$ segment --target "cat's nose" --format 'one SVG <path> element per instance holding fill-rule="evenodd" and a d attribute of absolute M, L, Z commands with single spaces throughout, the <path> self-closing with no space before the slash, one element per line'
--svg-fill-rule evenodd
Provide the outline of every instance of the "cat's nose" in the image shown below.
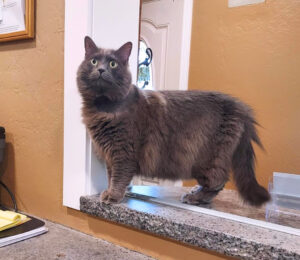
<path fill-rule="evenodd" d="M 99 74 L 100 72 L 100 76 L 105 70 L 101 68 L 97 70 L 99 71 Z"/>

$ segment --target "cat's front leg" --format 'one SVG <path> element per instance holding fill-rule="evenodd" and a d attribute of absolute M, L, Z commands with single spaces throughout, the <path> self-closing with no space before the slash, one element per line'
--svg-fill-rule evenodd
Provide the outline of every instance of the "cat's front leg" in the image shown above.
<path fill-rule="evenodd" d="M 107 173 L 108 185 L 108 189 L 104 190 L 100 195 L 100 201 L 103 202 L 107 200 L 109 196 L 109 190 L 111 186 L 111 178 L 112 168 L 110 163 L 108 162 L 106 162 Z"/>
<path fill-rule="evenodd" d="M 130 160 L 117 160 L 112 164 L 109 174 L 108 172 L 109 178 L 109 185 L 108 189 L 102 192 L 100 196 L 100 199 L 101 203 L 109 204 L 113 203 L 117 203 L 121 202 L 124 197 L 126 190 L 127 187 L 130 183 L 134 175 L 136 174 L 137 170 L 136 164 L 134 161 Z"/>

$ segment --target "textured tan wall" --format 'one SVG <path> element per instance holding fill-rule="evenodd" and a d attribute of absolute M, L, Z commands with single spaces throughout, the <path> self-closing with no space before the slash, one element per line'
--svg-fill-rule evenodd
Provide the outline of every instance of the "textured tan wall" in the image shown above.
<path fill-rule="evenodd" d="M 71 227 L 79 230 L 161 259 L 206 259 L 210 260 L 217 259 L 226 259 L 221 256 L 215 254 L 189 247 L 170 241 L 94 218 L 62 206 L 63 152 L 63 86 L 64 8 L 64 1 L 57 0 L 53 1 L 37 1 L 36 39 L 32 41 L 13 42 L 0 45 L 0 124 L 7 128 L 8 156 L 5 165 L 5 173 L 4 180 L 16 195 L 19 208 L 24 211 Z M 1 201 L 9 201 L 8 197 L 2 192 Z"/>
<path fill-rule="evenodd" d="M 257 175 L 260 182 L 266 186 L 273 171 L 278 171 L 294 173 L 300 173 L 300 79 L 300 0 L 268 0 L 263 4 L 233 8 L 228 9 L 226 0 L 194 0 L 194 13 L 192 38 L 189 89 L 215 90 L 225 92 L 240 98 L 252 106 L 256 112 L 257 118 L 263 128 L 259 128 L 259 132 L 266 150 L 265 154 L 257 148 Z"/>
<path fill-rule="evenodd" d="M 62 183 L 62 166 L 63 152 L 62 148 L 63 112 L 63 66 L 64 8 L 63 1 L 55 1 L 48 3 L 37 3 L 37 15 L 36 19 L 37 29 L 37 35 L 35 40 L 0 43 L 0 124 L 7 129 L 8 153 L 7 167 L 4 177 L 16 194 L 20 208 L 29 212 L 33 211 L 37 216 L 47 212 L 56 213 L 58 203 L 61 199 Z"/>

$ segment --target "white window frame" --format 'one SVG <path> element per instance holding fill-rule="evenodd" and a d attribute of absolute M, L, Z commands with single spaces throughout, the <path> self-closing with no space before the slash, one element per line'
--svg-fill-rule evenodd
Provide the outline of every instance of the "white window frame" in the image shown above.
<path fill-rule="evenodd" d="M 105 164 L 98 161 L 92 151 L 91 143 L 85 127 L 82 122 L 81 113 L 81 98 L 77 89 L 76 79 L 76 75 L 78 67 L 84 58 L 84 38 L 87 34 L 94 39 L 97 45 L 107 48 L 117 48 L 128 41 L 133 42 L 133 48 L 129 63 L 134 82 L 137 78 L 138 46 L 140 4 L 140 0 L 89 0 L 85 1 L 77 0 L 65 0 L 65 64 L 64 87 L 64 162 L 63 185 L 63 205 L 78 210 L 80 209 L 80 197 L 84 195 L 90 195 L 101 192 L 107 187 L 107 181 Z M 97 16 L 93 13 L 97 9 Z"/>
<path fill-rule="evenodd" d="M 183 9 L 184 7 L 183 16 L 183 25 L 182 40 L 181 59 L 180 70 L 181 72 L 180 77 L 179 90 L 188 90 L 189 75 L 190 55 L 191 40 L 192 32 L 192 27 L 193 9 L 193 5 L 194 1 L 192 0 L 184 0 L 184 4 Z"/>

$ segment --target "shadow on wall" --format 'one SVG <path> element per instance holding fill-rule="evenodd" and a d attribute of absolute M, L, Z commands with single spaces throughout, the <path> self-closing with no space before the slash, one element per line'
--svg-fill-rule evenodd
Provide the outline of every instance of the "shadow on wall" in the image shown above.
<path fill-rule="evenodd" d="M 2 164 L 0 166 L 0 178 L 3 183 L 9 188 L 14 195 L 16 195 L 16 190 L 15 169 L 15 155 L 14 148 L 12 142 L 6 142 L 4 159 Z M 8 207 L 13 208 L 13 204 L 9 195 L 5 189 L 1 186 L 0 187 L 0 204 L 1 204 Z M 13 141 L 13 136 L 9 133 L 6 134 L 7 140 Z"/>
<path fill-rule="evenodd" d="M 7 42 L 0 42 L 0 52 L 6 52 L 20 50 L 31 49 L 36 48 L 36 39 L 32 39 L 28 40 L 22 40 Z"/>

